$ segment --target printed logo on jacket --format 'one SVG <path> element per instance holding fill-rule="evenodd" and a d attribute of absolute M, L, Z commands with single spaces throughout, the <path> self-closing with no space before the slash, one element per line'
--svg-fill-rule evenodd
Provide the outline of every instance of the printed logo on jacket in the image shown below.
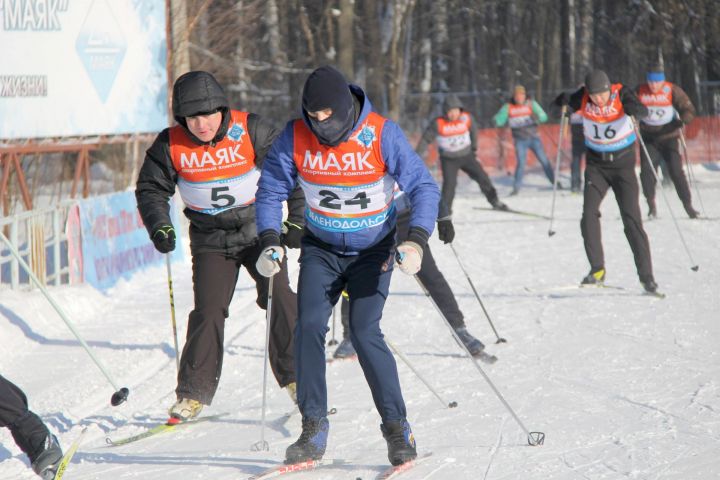
<path fill-rule="evenodd" d="M 647 106 L 649 112 L 647 117 L 642 119 L 642 123 L 654 126 L 659 126 L 667 124 L 671 122 L 676 114 L 673 105 L 672 85 L 668 82 L 664 82 L 659 93 L 654 95 L 647 84 L 643 84 L 638 90 L 638 97 L 643 104 Z"/>
<path fill-rule="evenodd" d="M 630 116 L 626 115 L 620 98 L 621 84 L 613 84 L 607 104 L 601 107 L 591 102 L 586 90 L 579 113 L 583 116 L 583 130 L 586 146 L 594 151 L 603 152 L 612 152 L 626 148 L 634 142 L 636 137 Z"/>
<path fill-rule="evenodd" d="M 471 146 L 471 116 L 464 111 L 456 121 L 451 121 L 443 117 L 437 117 L 437 124 L 438 134 L 436 139 L 439 149 L 443 152 L 459 152 Z"/>
<path fill-rule="evenodd" d="M 213 215 L 228 209 L 249 205 L 254 203 L 260 172 L 255 163 L 255 151 L 247 133 L 247 112 L 231 111 L 231 119 L 226 136 L 215 145 L 199 145 L 193 142 L 183 127 L 178 125 L 170 129 L 170 152 L 173 164 L 178 174 L 178 187 L 181 197 L 188 208 L 199 212 Z"/>
<path fill-rule="evenodd" d="M 294 159 L 298 172 L 299 181 L 306 198 L 306 218 L 311 226 L 331 232 L 352 232 L 383 225 L 393 208 L 393 193 L 394 179 L 387 174 L 387 169 L 382 156 L 380 141 L 385 120 L 379 115 L 371 112 L 363 123 L 348 140 L 335 147 L 331 147 L 321 144 L 302 120 L 296 120 L 293 127 L 294 139 Z"/>

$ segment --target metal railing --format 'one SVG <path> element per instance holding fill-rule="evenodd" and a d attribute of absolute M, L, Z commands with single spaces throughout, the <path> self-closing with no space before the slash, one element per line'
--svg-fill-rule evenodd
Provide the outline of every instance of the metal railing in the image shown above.
<path fill-rule="evenodd" d="M 53 206 L 35 209 L 6 217 L 0 217 L 0 227 L 7 237 L 43 284 L 61 285 L 69 283 L 70 277 L 69 272 L 67 234 L 64 227 L 70 209 L 76 204 L 78 200 L 64 200 Z M 19 264 L 4 244 L 0 244 L 0 289 L 8 285 L 14 290 L 26 284 L 33 288 L 28 275 L 19 268 Z"/>

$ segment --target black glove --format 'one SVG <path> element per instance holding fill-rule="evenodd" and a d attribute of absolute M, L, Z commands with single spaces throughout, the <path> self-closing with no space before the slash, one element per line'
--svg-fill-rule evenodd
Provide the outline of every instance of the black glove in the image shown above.
<path fill-rule="evenodd" d="M 440 240 L 447 244 L 452 242 L 455 236 L 455 232 L 454 227 L 450 218 L 445 218 L 437 221 L 437 225 L 438 235 Z"/>
<path fill-rule="evenodd" d="M 301 247 L 301 240 L 303 236 L 304 232 L 303 226 L 295 224 L 289 221 L 283 222 L 281 241 L 283 245 L 289 248 L 293 249 Z"/>
<path fill-rule="evenodd" d="M 156 249 L 157 250 L 162 253 L 167 253 L 174 250 L 176 237 L 175 231 L 172 225 L 161 225 L 154 230 L 151 238 Z"/>
<path fill-rule="evenodd" d="M 561 106 L 565 106 L 569 105 L 571 96 L 568 92 L 563 92 L 557 97 L 555 103 Z"/>

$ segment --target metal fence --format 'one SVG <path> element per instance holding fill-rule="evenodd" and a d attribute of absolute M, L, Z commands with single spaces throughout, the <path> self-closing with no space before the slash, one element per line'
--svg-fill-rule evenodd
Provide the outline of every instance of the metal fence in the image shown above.
<path fill-rule="evenodd" d="M 65 285 L 70 281 L 68 257 L 68 238 L 64 228 L 70 209 L 78 202 L 75 200 L 66 200 L 54 206 L 24 212 L 7 217 L 0 218 L 0 228 L 43 284 Z M 0 244 L 0 288 L 9 287 L 15 290 L 24 285 L 32 285 L 28 274 L 22 270 L 18 261 L 4 244 Z"/>

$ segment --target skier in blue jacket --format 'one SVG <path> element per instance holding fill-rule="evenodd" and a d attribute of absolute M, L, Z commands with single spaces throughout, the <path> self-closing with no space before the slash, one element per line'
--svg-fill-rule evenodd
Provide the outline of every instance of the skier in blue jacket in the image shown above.
<path fill-rule="evenodd" d="M 298 288 L 298 318 L 295 333 L 295 354 L 298 404 L 303 417 L 302 432 L 298 440 L 287 448 L 285 462 L 292 463 L 323 457 L 326 447 L 328 431 L 324 344 L 332 308 L 345 286 L 350 296 L 350 319 L 351 337 L 382 421 L 381 430 L 388 446 L 388 459 L 395 466 L 417 457 L 415 443 L 408 421 L 394 358 L 384 341 L 379 325 L 395 261 L 404 273 L 415 275 L 420 268 L 424 248 L 436 222 L 440 191 L 397 124 L 375 113 L 363 90 L 348 83 L 340 72 L 327 65 L 312 72 L 305 83 L 302 102 L 302 118 L 290 121 L 267 154 L 256 196 L 256 221 L 263 251 L 257 262 L 257 270 L 268 277 L 277 273 L 284 254 L 280 240 L 283 202 L 299 182 L 306 197 L 306 223 L 301 248 Z M 396 211 L 393 192 L 396 184 L 406 194 L 412 206 L 408 240 L 395 246 Z"/>

